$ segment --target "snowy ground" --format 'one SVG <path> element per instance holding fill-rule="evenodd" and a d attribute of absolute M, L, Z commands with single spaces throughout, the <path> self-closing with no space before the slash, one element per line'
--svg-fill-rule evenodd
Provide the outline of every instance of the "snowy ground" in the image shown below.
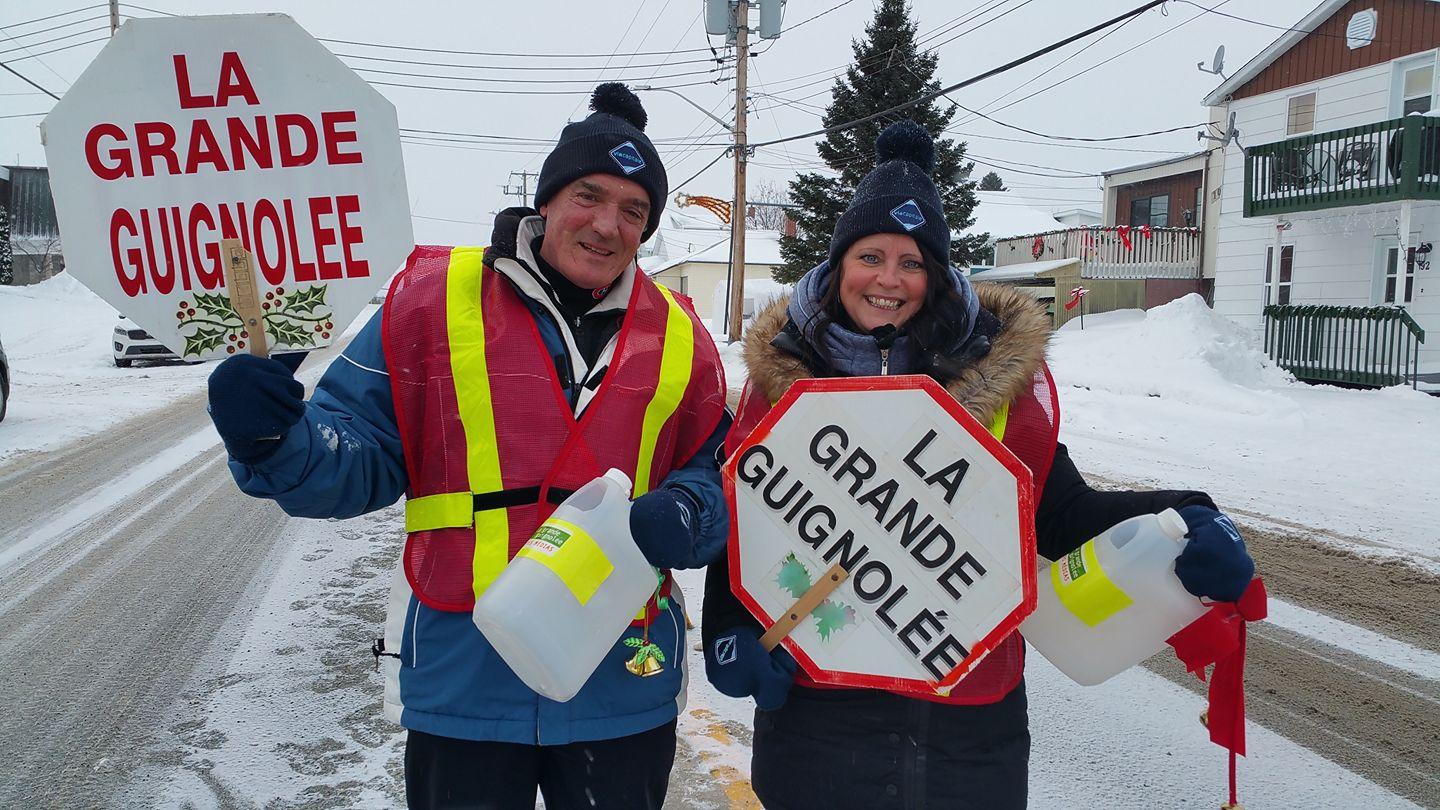
<path fill-rule="evenodd" d="M 1207 489 L 1224 507 L 1331 532 L 1321 539 L 1368 553 L 1410 559 L 1433 571 L 1440 565 L 1433 493 L 1440 490 L 1440 400 L 1403 390 L 1361 392 L 1296 385 L 1251 348 L 1250 336 L 1190 298 L 1154 310 L 1087 317 L 1083 333 L 1074 323 L 1056 335 L 1050 354 L 1062 397 L 1063 437 L 1082 469 L 1120 481 Z M 378 632 L 401 525 L 397 509 L 350 521 L 294 521 L 285 529 L 288 552 L 255 612 L 208 655 L 205 680 L 192 685 L 157 738 L 151 767 L 132 781 L 133 806 L 383 807 L 396 805 L 402 736 L 379 717 L 379 676 L 369 669 L 368 641 Z M 1159 675 L 1138 668 L 1094 689 L 1073 686 L 1036 654 L 1028 667 L 1035 746 L 1032 762 L 1032 807 L 1127 806 L 1213 806 L 1224 785 L 1224 758 L 1194 722 L 1202 701 Z M 17 454 L 65 445 L 202 388 L 210 365 L 115 369 L 108 353 L 114 311 L 64 276 L 31 288 L 0 287 L 0 332 L 16 374 L 10 415 L 0 426 L 0 464 Z M 1252 724 L 1250 757 L 1242 763 L 1242 797 L 1253 807 L 1408 807 L 1413 805 L 1273 732 Z M 687 786 L 687 781 L 717 779 L 731 807 L 747 806 L 749 704 L 718 696 L 700 676 L 699 654 L 692 652 L 691 704 L 681 723 L 682 741 L 695 764 L 692 772 L 677 771 L 674 807 L 717 806 Z M 1272 621 L 1301 635 L 1336 642 L 1430 682 L 1440 680 L 1440 655 L 1284 602 L 1276 604 Z M 744 382 L 737 345 L 723 351 L 732 388 Z M 702 577 L 689 573 L 681 581 L 698 612 Z"/>

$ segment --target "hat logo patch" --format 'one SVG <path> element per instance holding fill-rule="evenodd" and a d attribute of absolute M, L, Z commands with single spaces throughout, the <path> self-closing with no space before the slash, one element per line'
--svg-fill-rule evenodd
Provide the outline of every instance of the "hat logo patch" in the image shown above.
<path fill-rule="evenodd" d="M 627 141 L 612 149 L 609 153 L 612 158 L 627 176 L 645 168 L 646 162 L 637 148 L 632 141 Z"/>
<path fill-rule="evenodd" d="M 913 198 L 903 203 L 890 211 L 890 216 L 908 232 L 913 230 L 925 224 L 926 220 L 917 202 Z"/>

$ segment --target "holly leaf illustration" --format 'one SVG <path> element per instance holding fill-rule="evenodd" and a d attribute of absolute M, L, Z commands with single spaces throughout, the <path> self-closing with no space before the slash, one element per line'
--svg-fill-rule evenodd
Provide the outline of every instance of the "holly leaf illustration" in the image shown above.
<path fill-rule="evenodd" d="M 777 577 L 777 584 L 795 598 L 799 598 L 812 586 L 812 580 L 809 572 L 803 564 L 791 552 L 782 562 Z"/>
<path fill-rule="evenodd" d="M 292 311 L 309 314 L 314 312 L 317 307 L 325 304 L 327 285 L 313 285 L 313 286 L 298 290 L 284 297 L 283 310 L 288 312 Z"/>
<path fill-rule="evenodd" d="M 666 658 L 662 650 L 656 645 L 651 645 L 652 649 L 649 651 L 652 657 L 654 657 L 659 663 L 666 663 Z"/>
<path fill-rule="evenodd" d="M 273 316 L 265 318 L 265 328 L 275 344 L 284 344 L 295 347 L 310 346 L 314 344 L 313 333 L 306 330 L 303 326 L 283 318 Z"/>
<path fill-rule="evenodd" d="M 184 337 L 184 347 L 182 351 L 182 356 L 199 356 L 223 344 L 227 331 L 220 329 L 209 330 L 202 326 L 193 333 Z"/>
<path fill-rule="evenodd" d="M 627 647 L 638 648 L 643 646 L 647 643 L 639 638 L 633 637 L 628 637 L 623 640 L 623 642 Z"/>
<path fill-rule="evenodd" d="M 234 309 L 228 296 L 220 294 L 195 293 L 195 304 L 197 309 L 203 309 L 210 313 L 223 319 L 240 319 L 239 315 Z"/>
<path fill-rule="evenodd" d="M 856 612 L 852 606 L 838 603 L 828 599 L 818 606 L 812 613 L 816 620 L 817 624 L 816 628 L 821 640 L 828 640 L 830 636 L 844 627 L 854 623 L 856 619 Z"/>

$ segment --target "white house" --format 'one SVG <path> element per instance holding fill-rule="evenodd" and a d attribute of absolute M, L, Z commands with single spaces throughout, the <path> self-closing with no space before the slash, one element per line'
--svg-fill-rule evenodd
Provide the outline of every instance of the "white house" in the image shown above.
<path fill-rule="evenodd" d="M 657 281 L 692 298 L 697 314 L 716 331 L 724 331 L 724 315 L 715 304 L 724 294 L 731 268 L 731 227 L 708 215 L 666 210 L 657 231 L 642 249 L 638 260 L 641 269 Z M 756 301 L 747 284 L 752 280 L 767 283 L 754 285 L 754 289 L 773 292 L 772 271 L 784 263 L 779 251 L 780 231 L 747 229 L 745 243 L 746 317 L 753 313 Z"/>
<path fill-rule="evenodd" d="M 1440 4 L 1429 0 L 1325 0 L 1204 99 L 1215 123 L 1232 117 L 1240 138 L 1225 147 L 1215 251 L 1214 307 L 1217 311 L 1263 332 L 1268 352 L 1302 378 L 1368 385 L 1440 379 L 1440 273 L 1432 268 L 1432 247 L 1440 238 L 1440 120 L 1432 116 L 1437 107 L 1437 49 L 1440 45 Z"/>

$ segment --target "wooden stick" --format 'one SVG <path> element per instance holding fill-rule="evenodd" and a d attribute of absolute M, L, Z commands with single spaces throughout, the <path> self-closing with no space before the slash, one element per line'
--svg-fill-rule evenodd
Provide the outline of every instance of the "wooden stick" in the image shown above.
<path fill-rule="evenodd" d="M 768 651 L 773 650 L 784 638 L 790 634 L 803 618 L 807 616 L 817 607 L 843 582 L 848 578 L 849 573 L 838 561 L 796 601 L 787 612 L 767 630 L 760 640 L 762 647 Z"/>
<path fill-rule="evenodd" d="M 221 243 L 225 280 L 232 306 L 246 325 L 248 348 L 251 354 L 261 357 L 268 357 L 269 352 L 264 327 L 263 316 L 249 254 L 239 239 L 222 239 Z"/>

